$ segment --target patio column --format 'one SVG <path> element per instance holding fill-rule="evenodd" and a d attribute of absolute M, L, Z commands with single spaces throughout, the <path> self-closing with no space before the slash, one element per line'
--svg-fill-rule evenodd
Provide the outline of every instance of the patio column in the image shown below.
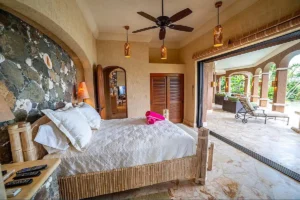
<path fill-rule="evenodd" d="M 287 72 L 288 68 L 277 68 L 276 71 L 276 76 L 275 81 L 277 81 L 277 87 L 274 87 L 274 96 L 272 108 L 273 111 L 284 112 L 285 104 L 286 91 L 287 83 Z"/>
<path fill-rule="evenodd" d="M 213 88 L 213 93 L 212 102 L 215 103 L 215 95 L 217 92 L 218 85 Z M 215 71 L 213 74 L 213 82 L 217 82 L 217 79 Z"/>
<path fill-rule="evenodd" d="M 258 102 L 259 97 L 260 97 L 258 93 L 259 91 L 259 75 L 254 75 L 253 78 L 252 85 L 251 100 L 249 101 L 254 102 Z"/>
<path fill-rule="evenodd" d="M 264 72 L 263 74 L 262 72 L 262 84 L 261 88 L 260 101 L 260 106 L 263 107 L 267 107 L 268 99 L 268 86 L 269 78 L 269 74 L 268 72 Z"/>
<path fill-rule="evenodd" d="M 225 77 L 225 90 L 226 94 L 228 92 L 230 92 L 230 77 Z"/>
<path fill-rule="evenodd" d="M 244 95 L 248 97 L 248 96 L 250 92 L 249 93 L 250 89 L 250 80 L 249 76 L 245 76 L 244 89 Z"/>

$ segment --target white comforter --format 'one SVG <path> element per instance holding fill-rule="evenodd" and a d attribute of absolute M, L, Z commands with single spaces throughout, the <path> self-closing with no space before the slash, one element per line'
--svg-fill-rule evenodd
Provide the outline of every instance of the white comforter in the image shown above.
<path fill-rule="evenodd" d="M 75 175 L 75 174 L 109 170 L 146 164 L 160 162 L 162 161 L 194 155 L 196 148 L 196 141 L 187 133 L 169 121 L 164 121 L 158 122 L 153 125 L 147 125 L 144 118 L 134 118 L 130 119 L 102 120 L 100 130 L 94 132 L 92 139 L 86 150 L 84 152 L 80 152 L 72 147 L 64 152 L 44 156 L 44 159 L 57 158 L 61 158 L 60 170 L 58 175 L 61 176 Z"/>

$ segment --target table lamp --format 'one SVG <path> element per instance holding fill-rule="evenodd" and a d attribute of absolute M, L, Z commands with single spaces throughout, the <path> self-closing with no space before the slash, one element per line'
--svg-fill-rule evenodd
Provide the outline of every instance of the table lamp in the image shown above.
<path fill-rule="evenodd" d="M 0 122 L 8 121 L 13 119 L 15 118 L 9 107 L 3 97 L 0 94 Z M 0 165 L 0 199 L 4 199 L 8 198 L 6 196 L 5 190 L 4 183 L 1 171 L 1 162 Z"/>
<path fill-rule="evenodd" d="M 83 102 L 84 100 L 90 98 L 88 92 L 87 87 L 85 82 L 80 82 L 78 89 L 78 97 L 80 100 L 81 98 Z"/>

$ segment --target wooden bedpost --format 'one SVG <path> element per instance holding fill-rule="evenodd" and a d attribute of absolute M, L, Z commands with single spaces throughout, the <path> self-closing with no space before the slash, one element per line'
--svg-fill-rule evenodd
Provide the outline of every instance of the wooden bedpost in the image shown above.
<path fill-rule="evenodd" d="M 208 140 L 209 130 L 203 127 L 202 127 L 198 129 L 198 142 L 196 154 L 197 159 L 196 170 L 196 177 L 195 182 L 198 184 L 205 185 L 206 176 L 207 166 L 207 158 Z"/>

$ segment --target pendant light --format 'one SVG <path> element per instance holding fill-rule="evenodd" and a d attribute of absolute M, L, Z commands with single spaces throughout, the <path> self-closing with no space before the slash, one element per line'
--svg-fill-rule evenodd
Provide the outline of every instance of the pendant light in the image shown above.
<path fill-rule="evenodd" d="M 215 6 L 218 10 L 217 22 L 218 24 L 214 29 L 214 47 L 218 47 L 223 46 L 223 31 L 222 33 L 223 29 L 222 27 L 219 23 L 219 9 L 222 5 L 222 1 L 219 1 L 215 3 Z"/>
<path fill-rule="evenodd" d="M 124 27 L 126 30 L 126 43 L 124 45 L 124 54 L 126 58 L 130 58 L 131 53 L 130 50 L 130 44 L 128 42 L 128 34 L 129 26 L 124 26 Z"/>
<path fill-rule="evenodd" d="M 167 60 L 167 49 L 164 45 L 164 39 L 163 41 L 163 45 L 161 47 L 161 59 L 165 60 L 166 58 Z"/>

